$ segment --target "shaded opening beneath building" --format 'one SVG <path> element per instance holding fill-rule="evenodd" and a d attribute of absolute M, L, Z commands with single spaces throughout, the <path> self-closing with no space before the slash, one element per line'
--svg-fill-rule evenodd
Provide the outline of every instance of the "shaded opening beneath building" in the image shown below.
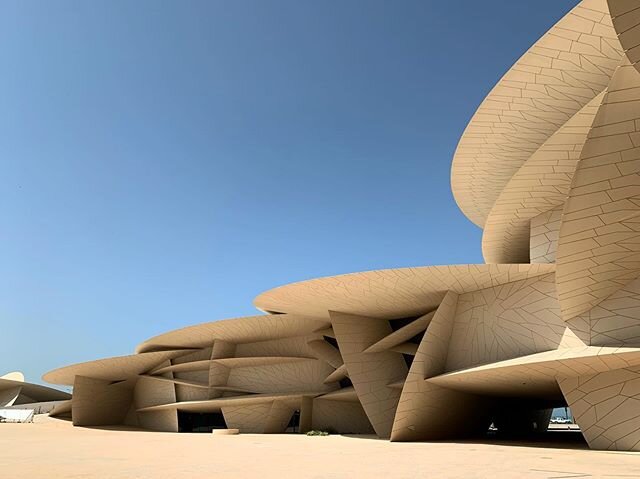
<path fill-rule="evenodd" d="M 299 433 L 300 431 L 300 412 L 299 410 L 295 410 L 292 415 L 290 420 L 285 430 L 286 433 Z"/>
<path fill-rule="evenodd" d="M 574 423 L 572 414 L 566 403 L 562 401 L 533 401 L 524 399 L 516 400 L 503 400 L 497 400 L 490 414 L 490 425 L 487 432 L 489 438 L 512 440 L 543 441 L 549 441 L 561 443 L 587 444 L 578 426 Z"/>
<path fill-rule="evenodd" d="M 209 433 L 215 429 L 226 429 L 227 427 L 224 417 L 221 412 L 211 412 L 203 413 L 184 411 L 178 410 L 178 428 L 179 432 L 200 432 Z"/>

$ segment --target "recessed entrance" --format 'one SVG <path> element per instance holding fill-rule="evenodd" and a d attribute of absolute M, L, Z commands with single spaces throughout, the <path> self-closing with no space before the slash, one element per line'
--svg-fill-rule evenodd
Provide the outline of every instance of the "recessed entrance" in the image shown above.
<path fill-rule="evenodd" d="M 299 432 L 300 422 L 300 412 L 301 411 L 297 410 L 292 414 L 292 416 L 286 428 L 285 432 L 288 433 L 297 433 Z"/>
<path fill-rule="evenodd" d="M 179 432 L 202 432 L 209 433 L 214 429 L 223 429 L 227 428 L 223 415 L 219 412 L 207 413 L 203 413 L 183 411 L 178 411 L 178 427 Z"/>

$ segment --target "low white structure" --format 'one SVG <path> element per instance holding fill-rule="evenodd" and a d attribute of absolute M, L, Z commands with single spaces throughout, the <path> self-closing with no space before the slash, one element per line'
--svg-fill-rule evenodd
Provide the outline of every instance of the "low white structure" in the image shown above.
<path fill-rule="evenodd" d="M 0 423 L 26 423 L 33 422 L 34 414 L 34 409 L 0 409 Z"/>

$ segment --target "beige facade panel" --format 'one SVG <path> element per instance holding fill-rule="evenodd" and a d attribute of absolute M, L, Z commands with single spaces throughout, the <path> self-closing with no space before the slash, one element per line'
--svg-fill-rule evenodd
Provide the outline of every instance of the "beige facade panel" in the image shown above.
<path fill-rule="evenodd" d="M 574 417 L 590 447 L 596 449 L 630 451 L 640 451 L 640 367 L 636 366 L 589 375 L 568 378 L 558 381 Z"/>
<path fill-rule="evenodd" d="M 267 356 L 262 357 L 241 357 L 227 358 L 212 360 L 211 361 L 225 366 L 231 369 L 238 368 L 284 364 L 291 363 L 313 361 L 317 359 L 313 357 L 289 357 Z"/>
<path fill-rule="evenodd" d="M 323 396 L 313 399 L 312 429 L 342 434 L 376 434 L 364 411 L 359 401 L 337 401 L 327 399 Z"/>
<path fill-rule="evenodd" d="M 234 353 L 227 357 L 256 357 L 267 356 L 290 357 L 298 357 L 311 358 L 316 357 L 316 353 L 313 349 L 309 347 L 309 343 L 316 340 L 322 339 L 322 335 L 316 333 L 308 334 L 308 335 L 254 342 L 237 344 Z"/>
<path fill-rule="evenodd" d="M 343 365 L 343 360 L 339 350 L 325 340 L 323 339 L 310 341 L 308 344 L 309 348 L 314 352 L 317 357 L 336 369 Z"/>
<path fill-rule="evenodd" d="M 156 336 L 140 344 L 136 349 L 137 353 L 170 348 L 189 348 L 210 346 L 214 339 L 232 343 L 247 343 L 292 337 L 305 335 L 329 327 L 329 322 L 298 315 L 280 314 L 282 315 L 262 315 L 223 320 L 200 324 L 180 329 Z"/>
<path fill-rule="evenodd" d="M 432 311 L 416 319 L 410 323 L 386 336 L 365 350 L 366 353 L 381 352 L 388 350 L 392 350 L 397 347 L 401 347 L 405 345 L 407 341 L 425 331 L 434 315 L 436 311 Z M 411 354 L 415 354 L 415 350 L 413 350 Z M 401 350 L 400 352 L 407 352 Z"/>
<path fill-rule="evenodd" d="M 638 68 L 637 64 L 640 59 L 640 13 L 638 10 L 638 6 L 635 0 L 608 0 L 608 4 L 614 27 L 626 56 L 631 64 Z"/>
<path fill-rule="evenodd" d="M 221 388 L 223 387 L 227 387 L 228 379 L 230 373 L 230 369 L 217 363 L 213 362 L 210 364 L 209 375 L 209 399 L 212 399 L 222 397 L 227 390 Z"/>
<path fill-rule="evenodd" d="M 424 379 L 439 374 L 445 370 L 448 349 L 459 296 L 453 292 L 448 292 L 433 318 L 421 342 L 403 387 L 394 420 L 391 436 L 391 441 L 436 440 L 464 436 L 478 431 L 484 421 L 486 410 L 486 405 L 483 399 L 441 387 L 428 382 Z"/>
<path fill-rule="evenodd" d="M 196 371 L 192 372 L 184 372 L 174 373 L 173 377 L 179 380 L 192 383 L 193 384 L 182 384 L 176 383 L 176 387 L 181 386 L 188 387 L 196 389 L 201 389 L 199 385 L 207 382 L 209 376 L 207 371 Z"/>
<path fill-rule="evenodd" d="M 427 377 L 443 373 L 445 369 L 448 348 L 452 332 L 457 305 L 458 295 L 450 291 L 446 295 L 432 318 L 420 344 L 418 350 L 404 382 L 394 420 L 391 436 L 391 441 L 419 440 L 432 431 L 431 424 L 433 412 L 432 402 L 437 405 L 438 401 L 430 401 L 433 392 L 437 393 L 438 389 L 432 387 L 423 380 Z M 425 415 L 421 411 L 431 412 Z"/>
<path fill-rule="evenodd" d="M 590 334 L 590 344 L 598 346 L 640 346 L 640 317 L 638 313 L 640 306 L 640 279 L 636 279 L 621 288 L 588 312 L 577 319 L 585 318 L 588 322 Z"/>
<path fill-rule="evenodd" d="M 463 293 L 555 272 L 555 264 L 501 264 L 478 264 L 391 269 L 349 274 L 294 283 L 273 289 L 259 295 L 253 302 L 260 309 L 328 318 L 328 311 L 332 310 L 372 318 L 396 319 L 420 316 L 435 309 L 448 290 Z"/>
<path fill-rule="evenodd" d="M 151 412 L 147 412 L 137 413 L 137 418 L 139 423 L 139 427 L 150 430 L 166 432 L 178 432 L 178 420 L 176 411 L 153 411 Z"/>
<path fill-rule="evenodd" d="M 43 376 L 44 380 L 50 383 L 65 385 L 73 385 L 76 376 L 83 376 L 110 381 L 120 381 L 132 378 L 144 373 L 163 363 L 169 359 L 188 353 L 192 350 L 176 350 L 164 351 L 115 357 L 99 360 L 80 363 L 50 371 Z"/>
<path fill-rule="evenodd" d="M 72 410 L 72 401 L 71 399 L 65 400 L 58 403 L 50 410 L 49 415 L 52 417 L 63 416 L 70 415 Z"/>
<path fill-rule="evenodd" d="M 543 276 L 518 281 L 459 295 L 456 312 L 453 322 L 451 339 L 449 343 L 445 370 L 451 371 L 555 349 L 564 341 L 563 346 L 584 346 L 562 320 L 556 293 L 554 273 Z"/>
<path fill-rule="evenodd" d="M 531 219 L 530 226 L 530 238 L 529 257 L 531 263 L 555 263 L 558 239 L 564 205 L 560 205 Z"/>
<path fill-rule="evenodd" d="M 484 227 L 482 242 L 483 257 L 487 263 L 546 263 L 555 261 L 532 260 L 548 254 L 541 255 L 535 250 L 541 246 L 536 242 L 533 222 L 537 217 L 540 224 L 542 214 L 558 209 L 559 216 L 565 202 L 581 151 L 598 109 L 604 97 L 604 92 L 599 94 L 583 107 L 550 137 L 531 155 L 511 178 L 497 198 L 489 214 Z"/>
<path fill-rule="evenodd" d="M 331 327 L 324 329 L 317 332 L 316 334 L 320 335 L 318 336 L 333 338 L 335 339 L 335 334 L 332 327 Z"/>
<path fill-rule="evenodd" d="M 211 359 L 212 351 L 213 347 L 203 347 L 205 348 L 193 349 L 190 350 L 184 354 L 176 357 L 171 358 L 170 362 L 165 364 L 170 365 L 178 365 L 195 362 L 203 360 L 207 360 Z"/>
<path fill-rule="evenodd" d="M 557 286 L 563 317 L 567 320 L 586 312 L 640 275 L 640 134 L 640 72 L 626 62 L 616 70 L 582 152 L 563 215 L 557 251 Z"/>
<path fill-rule="evenodd" d="M 313 402 L 314 398 L 309 396 L 303 396 L 300 403 L 299 430 L 300 433 L 307 433 L 313 429 Z"/>
<path fill-rule="evenodd" d="M 283 400 L 275 400 L 273 403 L 265 422 L 264 433 L 270 434 L 283 433 L 285 432 L 288 425 L 294 412 L 302 408 L 302 401 L 306 398 L 303 397 L 298 400 L 293 401 Z"/>
<path fill-rule="evenodd" d="M 92 378 L 76 375 L 74 383 L 74 390 L 72 402 L 72 421 L 75 426 L 98 426 L 123 424 L 133 400 L 133 385 L 128 381 L 113 383 L 107 380 Z"/>
<path fill-rule="evenodd" d="M 350 386 L 333 391 L 319 396 L 319 399 L 327 400 L 340 401 L 348 401 L 359 402 L 357 394 L 354 387 Z"/>
<path fill-rule="evenodd" d="M 213 361 L 219 359 L 234 357 L 236 349 L 236 344 L 218 339 L 215 339 L 213 344 L 210 358 L 213 362 L 210 362 L 208 374 L 208 383 L 209 387 L 208 394 L 208 399 L 212 399 L 222 397 L 227 391 L 220 388 L 227 385 L 230 369 L 229 367 L 223 365 Z"/>
<path fill-rule="evenodd" d="M 402 390 L 404 386 L 405 382 L 405 380 L 400 380 L 402 381 L 398 381 L 387 384 L 387 387 L 391 387 L 390 388 Z M 417 351 L 416 349 L 416 354 L 413 356 L 417 355 Z"/>
<path fill-rule="evenodd" d="M 238 387 L 230 386 L 210 386 L 210 390 L 211 389 L 217 390 L 223 393 L 225 392 L 238 393 L 249 394 L 253 394 L 257 392 L 253 390 Z M 214 399 L 215 398 L 210 397 L 210 399 Z"/>
<path fill-rule="evenodd" d="M 406 355 L 413 356 L 417 353 L 418 345 L 414 343 L 409 342 L 405 342 L 389 348 L 389 351 L 400 353 Z"/>
<path fill-rule="evenodd" d="M 248 390 L 258 393 L 281 393 L 301 391 L 308 391 L 327 392 L 335 390 L 338 386 L 334 383 L 325 385 L 324 380 L 334 370 L 331 366 L 319 360 L 310 360 L 302 362 L 288 363 L 235 369 L 231 370 L 228 379 L 227 386 Z"/>
<path fill-rule="evenodd" d="M 142 374 L 140 377 L 143 378 L 147 378 L 152 379 L 157 381 L 161 381 L 168 382 L 174 384 L 178 384 L 196 388 L 201 388 L 208 389 L 209 387 L 208 383 L 203 383 L 175 378 Z"/>
<path fill-rule="evenodd" d="M 230 428 L 238 429 L 240 433 L 264 433 L 267 419 L 273 405 L 273 401 L 256 404 L 246 406 L 228 406 L 221 408 L 227 427 Z"/>
<path fill-rule="evenodd" d="M 170 365 L 155 369 L 151 371 L 153 375 L 163 374 L 167 372 L 172 372 L 177 373 L 182 372 L 209 371 L 211 364 L 216 364 L 225 367 L 229 369 L 250 367 L 257 366 L 265 366 L 269 365 L 303 361 L 314 360 L 315 358 L 309 357 L 305 358 L 297 357 L 274 357 L 269 356 L 265 357 L 239 357 L 210 360 L 200 360 L 184 363 Z"/>
<path fill-rule="evenodd" d="M 185 372 L 208 371 L 213 360 L 206 359 L 204 360 L 199 360 L 188 362 L 175 364 L 163 365 L 152 370 L 149 372 L 153 375 L 160 375 L 165 374 L 170 372 L 175 374 Z M 217 364 L 221 364 L 219 363 L 216 361 Z"/>
<path fill-rule="evenodd" d="M 496 85 L 479 107 L 461 138 L 453 159 L 451 183 L 455 199 L 463 213 L 478 226 L 483 227 L 487 217 L 498 196 L 510 179 L 533 153 L 554 133 L 593 98 L 605 89 L 622 56 L 622 50 L 612 25 L 606 0 L 588 0 L 580 3 L 556 24 L 519 59 Z"/>
<path fill-rule="evenodd" d="M 484 395 L 493 395 L 501 397 L 536 397 L 546 399 L 556 399 L 561 397 L 557 382 L 559 378 L 594 374 L 631 366 L 640 365 L 640 348 L 614 348 L 585 346 L 577 348 L 570 348 L 554 350 L 476 367 L 428 378 L 427 382 L 458 391 Z"/>
<path fill-rule="evenodd" d="M 295 410 L 300 407 L 299 401 L 278 400 L 274 400 L 266 403 L 255 404 L 248 406 L 226 406 L 222 408 L 222 413 L 228 428 L 239 429 L 240 433 L 283 433 L 285 430 Z"/>
<path fill-rule="evenodd" d="M 175 388 L 177 401 L 192 401 L 205 400 L 210 399 L 210 394 L 209 389 L 206 390 L 201 388 L 197 388 L 176 384 Z"/>
<path fill-rule="evenodd" d="M 274 402 L 271 401 L 266 403 L 255 404 L 247 406 L 231 406 L 223 407 L 222 411 L 227 427 L 231 428 L 238 429 L 240 433 L 265 433 L 266 423 Z"/>
<path fill-rule="evenodd" d="M 332 311 L 330 315 L 332 324 L 344 362 L 360 402 L 376 433 L 379 437 L 386 438 L 390 436 L 393 419 L 399 398 L 400 392 L 386 385 L 404 379 L 407 374 L 407 368 L 401 354 L 392 352 L 365 353 L 366 348 L 393 332 L 388 321 L 361 317 Z"/>
<path fill-rule="evenodd" d="M 173 383 L 166 381 L 160 381 L 154 378 L 148 377 L 140 377 L 137 382 L 134 389 L 134 402 L 136 409 L 142 409 L 147 407 L 176 402 L 176 392 Z"/>
<path fill-rule="evenodd" d="M 348 378 L 348 371 L 346 365 L 343 364 L 325 378 L 324 383 L 327 384 L 339 381 L 343 379 Z"/>
<path fill-rule="evenodd" d="M 177 398 L 175 386 L 171 377 L 163 377 L 143 376 L 138 379 L 134 389 L 134 406 L 136 410 L 152 406 L 176 402 Z M 151 411 L 137 414 L 137 419 L 140 426 L 146 429 L 158 431 L 174 432 L 178 431 L 177 411 Z"/>
<path fill-rule="evenodd" d="M 189 401 L 172 403 L 146 407 L 138 410 L 138 412 L 160 411 L 167 410 L 174 410 L 178 409 L 186 411 L 197 412 L 203 412 L 220 411 L 222 407 L 234 406 L 243 406 L 267 403 L 271 403 L 275 400 L 286 400 L 299 404 L 303 396 L 317 397 L 323 392 L 307 391 L 302 392 L 286 393 L 253 394 L 227 397 L 198 401 Z"/>

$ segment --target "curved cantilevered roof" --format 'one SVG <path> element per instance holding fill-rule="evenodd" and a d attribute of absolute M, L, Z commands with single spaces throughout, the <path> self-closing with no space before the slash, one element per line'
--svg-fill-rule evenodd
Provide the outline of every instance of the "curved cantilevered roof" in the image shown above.
<path fill-rule="evenodd" d="M 476 111 L 460 140 L 452 163 L 451 184 L 456 202 L 465 215 L 482 228 L 496 199 L 510 179 L 522 165 L 548 138 L 597 95 L 604 90 L 623 55 L 619 40 L 612 26 L 606 0 L 583 0 L 546 33 L 517 61 L 492 90 Z"/>
<path fill-rule="evenodd" d="M 529 263 L 530 223 L 531 219 L 558 206 L 563 205 L 566 200 L 579 157 L 596 114 L 604 96 L 604 92 L 599 94 L 570 119 L 541 146 L 520 168 L 509 181 L 497 199 L 485 223 L 482 241 L 482 249 L 484 258 L 487 263 Z"/>
<path fill-rule="evenodd" d="M 640 72 L 626 61 L 616 71 L 597 114 L 581 155 L 563 213 L 563 219 L 560 227 L 557 254 L 557 288 L 563 319 L 567 320 L 584 313 L 589 313 L 591 321 L 601 320 L 605 315 L 618 316 L 617 328 L 623 328 L 621 315 L 636 321 L 637 314 L 631 301 L 619 302 L 616 313 L 606 310 L 603 302 L 615 294 L 620 298 L 630 295 L 623 290 L 628 286 L 633 290 L 633 283 L 640 275 L 640 180 L 638 159 L 640 155 L 640 133 L 636 130 L 640 122 Z"/>
<path fill-rule="evenodd" d="M 16 388 L 19 387 L 20 391 L 19 395 L 27 397 L 29 401 L 39 402 L 44 401 L 49 401 L 66 400 L 72 398 L 69 393 L 45 386 L 36 384 L 29 383 L 24 381 L 24 375 L 20 372 L 11 372 L 0 377 L 0 389 Z"/>
<path fill-rule="evenodd" d="M 267 393 L 244 395 L 203 400 L 185 401 L 144 407 L 137 410 L 139 412 L 146 412 L 178 409 L 182 411 L 203 412 L 208 412 L 231 406 L 244 406 L 263 403 L 270 403 L 274 401 L 291 401 L 299 403 L 303 397 L 314 397 L 321 396 L 326 391 L 307 391 L 303 392 Z"/>
<path fill-rule="evenodd" d="M 239 357 L 205 360 L 199 360 L 165 366 L 151 371 L 152 375 L 158 375 L 170 372 L 182 372 L 205 371 L 209 371 L 211 364 L 215 363 L 230 368 L 236 368 L 275 365 L 286 363 L 308 361 L 316 361 L 317 358 L 307 357 L 262 356 L 264 357 Z"/>
<path fill-rule="evenodd" d="M 210 346 L 214 339 L 236 343 L 244 343 L 304 335 L 324 329 L 329 327 L 331 323 L 299 315 L 280 314 L 278 315 L 261 315 L 222 320 L 204 323 L 179 329 L 150 338 L 137 346 L 136 352 L 141 353 L 160 349 L 199 347 Z"/>
<path fill-rule="evenodd" d="M 195 349 L 177 349 L 114 357 L 74 364 L 47 372 L 42 378 L 46 381 L 54 384 L 73 385 L 76 376 L 83 376 L 110 381 L 123 381 L 142 374 L 168 360 L 195 351 Z"/>
<path fill-rule="evenodd" d="M 546 394 L 560 398 L 560 390 L 557 379 L 563 377 L 587 376 L 617 369 L 621 367 L 632 367 L 640 365 L 640 348 L 584 346 L 553 350 L 451 372 L 426 379 L 426 381 L 451 389 L 483 395 L 491 395 L 525 397 L 530 395 L 540 397 Z"/>
<path fill-rule="evenodd" d="M 261 310 L 321 317 L 328 317 L 328 310 L 376 318 L 395 319 L 421 315 L 436 308 L 449 289 L 460 294 L 555 272 L 555 264 L 473 264 L 469 265 L 437 266 L 379 270 L 314 279 L 282 286 L 262 293 L 253 302 Z"/>

